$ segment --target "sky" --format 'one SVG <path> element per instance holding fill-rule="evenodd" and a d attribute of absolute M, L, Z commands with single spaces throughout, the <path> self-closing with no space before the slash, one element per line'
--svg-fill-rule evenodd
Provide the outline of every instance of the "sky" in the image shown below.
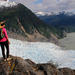
<path fill-rule="evenodd" d="M 66 11 L 71 12 L 75 12 L 75 0 L 11 0 L 9 1 L 14 1 L 19 2 L 23 4 L 33 11 L 34 12 L 57 12 Z"/>

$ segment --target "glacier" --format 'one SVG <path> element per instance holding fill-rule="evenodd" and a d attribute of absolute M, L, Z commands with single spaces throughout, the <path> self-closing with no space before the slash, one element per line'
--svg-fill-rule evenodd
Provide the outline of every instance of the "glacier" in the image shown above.
<path fill-rule="evenodd" d="M 64 50 L 60 47 L 52 43 L 48 42 L 30 42 L 24 41 L 13 39 L 10 38 L 10 43 L 11 41 L 10 48 L 10 54 L 12 55 L 21 57 L 25 59 L 30 59 L 35 62 L 38 63 L 46 63 L 51 61 L 55 64 L 58 64 L 58 68 L 68 67 L 69 68 L 75 69 L 75 50 Z M 0 50 L 0 57 L 2 57 L 1 48 Z"/>

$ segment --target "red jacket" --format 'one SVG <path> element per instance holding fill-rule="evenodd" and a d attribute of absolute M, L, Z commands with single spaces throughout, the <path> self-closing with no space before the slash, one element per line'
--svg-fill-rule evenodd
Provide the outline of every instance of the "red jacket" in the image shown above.
<path fill-rule="evenodd" d="M 5 35 L 3 39 L 0 40 L 0 42 L 4 42 L 7 41 L 8 37 L 7 33 L 6 28 L 2 28 L 2 33 Z"/>

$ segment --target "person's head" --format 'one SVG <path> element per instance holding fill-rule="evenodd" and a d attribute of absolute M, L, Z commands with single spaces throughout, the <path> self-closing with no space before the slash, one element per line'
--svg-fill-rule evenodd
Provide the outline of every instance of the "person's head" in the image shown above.
<path fill-rule="evenodd" d="M 5 25 L 5 23 L 2 23 L 1 26 Z"/>
<path fill-rule="evenodd" d="M 0 28 L 4 28 L 5 26 L 5 21 L 1 21 L 3 22 L 0 22 Z"/>

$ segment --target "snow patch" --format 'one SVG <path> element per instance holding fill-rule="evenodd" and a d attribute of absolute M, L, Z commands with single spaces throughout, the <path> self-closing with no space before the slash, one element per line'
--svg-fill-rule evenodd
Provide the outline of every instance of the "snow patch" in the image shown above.
<path fill-rule="evenodd" d="M 4 1 L 0 1 L 0 7 L 12 7 L 17 5 L 17 3 L 15 2 Z"/>
<path fill-rule="evenodd" d="M 46 14 L 43 12 L 37 12 L 34 14 L 44 16 Z"/>

